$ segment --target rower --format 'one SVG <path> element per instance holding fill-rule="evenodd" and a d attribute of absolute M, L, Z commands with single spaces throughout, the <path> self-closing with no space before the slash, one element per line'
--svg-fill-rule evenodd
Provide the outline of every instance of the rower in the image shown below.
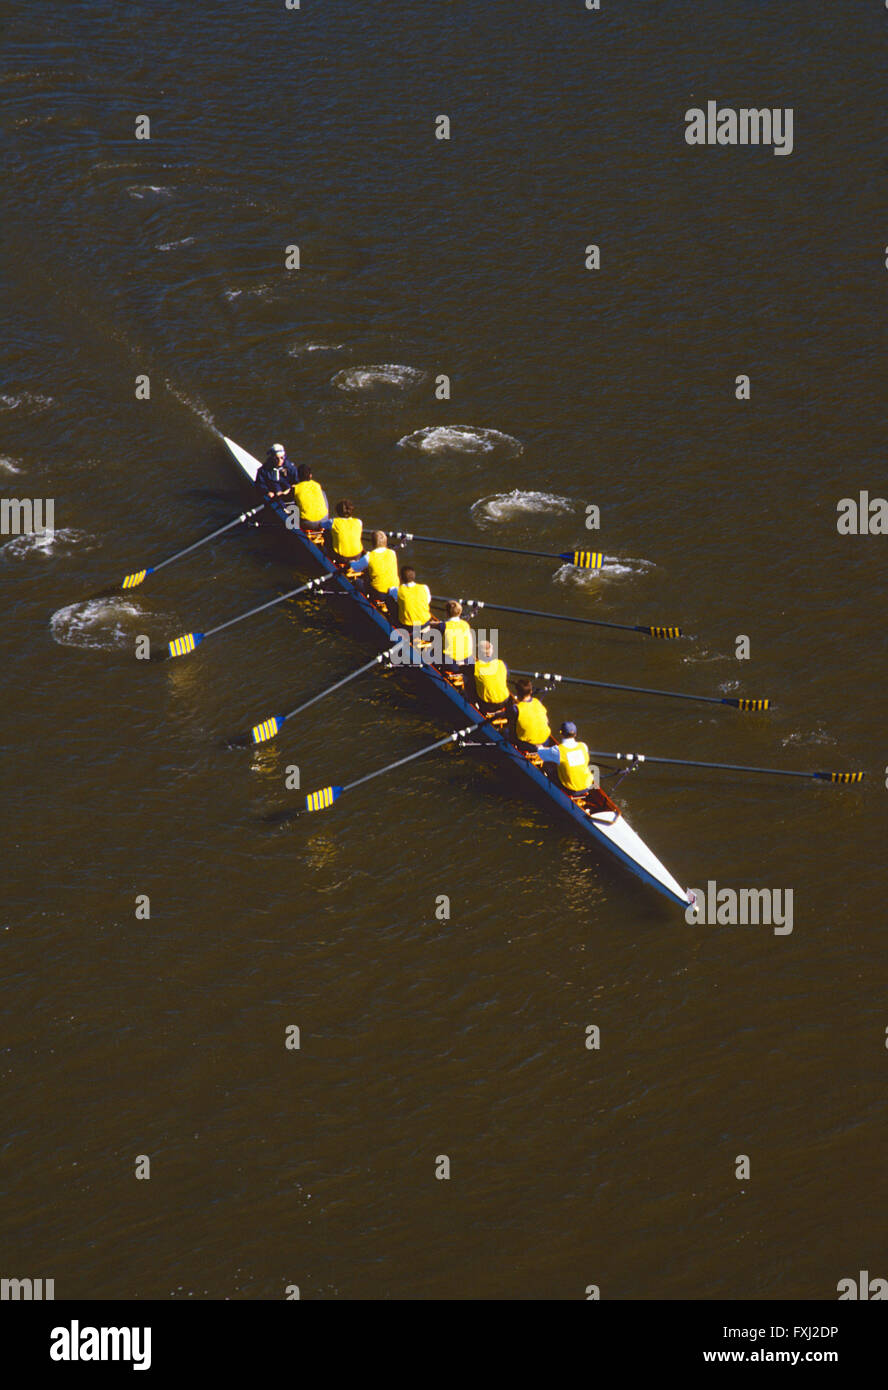
<path fill-rule="evenodd" d="M 431 595 L 428 585 L 416 583 L 416 570 L 411 566 L 402 566 L 401 571 L 401 583 L 397 590 L 398 618 L 402 626 L 416 629 L 427 625 L 432 619 L 430 607 Z"/>
<path fill-rule="evenodd" d="M 552 738 L 546 708 L 539 699 L 535 697 L 531 678 L 521 677 L 516 682 L 516 694 L 511 713 L 511 723 L 513 740 L 520 751 L 536 753 L 542 746 L 551 744 Z"/>
<path fill-rule="evenodd" d="M 557 746 L 541 748 L 539 754 L 543 761 L 557 768 L 557 779 L 565 791 L 573 797 L 580 797 L 594 786 L 594 780 L 590 767 L 588 745 L 577 741 L 577 725 L 569 719 L 560 726 Z"/>
<path fill-rule="evenodd" d="M 367 554 L 367 596 L 378 605 L 388 605 L 388 601 L 397 604 L 399 576 L 396 551 L 388 547 L 388 539 L 385 532 L 377 530 L 371 533 L 372 548 Z"/>
<path fill-rule="evenodd" d="M 363 526 L 361 521 L 355 514 L 354 504 L 348 499 L 343 499 L 336 504 L 335 510 L 336 514 L 332 522 L 329 535 L 331 548 L 334 561 L 342 567 L 355 571 L 361 571 L 367 568 L 367 559 L 363 552 L 362 539 Z"/>
<path fill-rule="evenodd" d="M 308 465 L 300 464 L 297 469 L 297 480 L 293 487 L 293 495 L 300 512 L 300 528 L 305 531 L 326 531 L 330 529 L 331 524 L 327 499 L 322 488 L 313 478 L 312 472 Z"/>
<path fill-rule="evenodd" d="M 445 607 L 445 620 L 443 624 L 443 655 L 444 665 L 450 667 L 464 667 L 473 663 L 473 634 L 468 622 L 462 618 L 462 604 L 456 600 L 448 600 Z"/>
<path fill-rule="evenodd" d="M 297 478 L 297 470 L 287 457 L 284 445 L 275 442 L 267 452 L 265 464 L 258 470 L 255 481 L 267 499 L 274 502 L 292 501 L 291 489 Z"/>
<path fill-rule="evenodd" d="M 473 673 L 477 707 L 485 716 L 494 718 L 494 722 L 500 722 L 511 698 L 507 683 L 508 672 L 505 663 L 495 655 L 493 645 L 489 640 L 482 640 L 478 646 L 478 654 L 473 669 Z M 495 718 L 500 715 L 500 721 Z"/>

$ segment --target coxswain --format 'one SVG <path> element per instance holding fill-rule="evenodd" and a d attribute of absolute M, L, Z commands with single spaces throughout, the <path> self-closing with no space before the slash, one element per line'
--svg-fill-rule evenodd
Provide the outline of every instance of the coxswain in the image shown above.
<path fill-rule="evenodd" d="M 590 766 L 588 745 L 577 741 L 577 725 L 569 720 L 560 725 L 557 746 L 538 750 L 544 761 L 557 767 L 557 777 L 561 786 L 572 796 L 578 796 L 592 788 L 594 784 L 594 778 Z"/>
<path fill-rule="evenodd" d="M 322 488 L 313 478 L 312 472 L 307 464 L 299 464 L 297 470 L 297 480 L 293 487 L 293 495 L 300 512 L 300 527 L 304 530 L 329 530 L 331 525 L 327 499 Z"/>
<path fill-rule="evenodd" d="M 432 621 L 430 606 L 431 594 L 427 585 L 417 583 L 415 569 L 411 566 L 404 566 L 401 570 L 401 583 L 397 590 L 398 618 L 401 625 L 410 628 L 421 628 Z"/>
<path fill-rule="evenodd" d="M 371 533 L 372 548 L 367 552 L 367 594 L 371 599 L 380 602 L 389 600 L 393 603 L 397 602 L 399 579 L 397 556 L 396 552 L 388 546 L 388 539 L 385 532 L 377 530 Z"/>
<path fill-rule="evenodd" d="M 508 673 L 506 665 L 501 659 L 495 656 L 493 645 L 489 640 L 482 640 L 478 646 L 478 653 L 473 669 L 473 674 L 477 706 L 482 713 L 488 716 L 502 713 L 510 703 L 511 697 L 507 683 Z"/>
<path fill-rule="evenodd" d="M 526 677 L 520 677 L 516 682 L 516 695 L 512 706 L 511 719 L 513 739 L 519 749 L 526 752 L 535 752 L 542 746 L 551 742 L 552 738 L 546 708 L 539 699 L 535 697 L 532 681 Z"/>
<path fill-rule="evenodd" d="M 262 490 L 265 497 L 271 502 L 292 501 L 292 487 L 297 479 L 297 470 L 287 457 L 284 445 L 275 442 L 268 450 L 265 463 L 258 471 L 256 477 L 256 485 Z"/>
<path fill-rule="evenodd" d="M 363 552 L 362 539 L 363 523 L 355 514 L 354 504 L 347 498 L 337 502 L 329 534 L 332 554 L 335 561 L 343 566 L 355 571 L 365 570 L 367 566 L 367 559 Z"/>
<path fill-rule="evenodd" d="M 448 600 L 445 607 L 445 620 L 443 624 L 443 658 L 445 666 L 460 667 L 470 665 L 473 659 L 473 634 L 468 622 L 462 618 L 463 606 L 456 600 Z"/>

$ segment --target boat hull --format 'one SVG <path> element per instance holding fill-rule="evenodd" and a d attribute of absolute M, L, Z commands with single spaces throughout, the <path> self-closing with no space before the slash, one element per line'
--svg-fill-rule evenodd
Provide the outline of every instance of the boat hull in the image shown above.
<path fill-rule="evenodd" d="M 423 683 L 426 691 L 452 721 L 455 729 L 477 724 L 473 737 L 497 751 L 516 775 L 531 782 L 535 790 L 568 819 L 582 839 L 594 841 L 624 864 L 635 876 L 685 910 L 694 900 L 680 885 L 621 815 L 605 810 L 590 816 L 544 773 L 524 756 L 434 665 L 424 663 L 410 668 Z M 342 617 L 352 617 L 375 638 L 378 651 L 388 651 L 392 646 L 394 629 L 388 618 L 371 603 L 303 532 L 288 526 L 288 533 L 304 567 L 329 576 L 329 592 L 343 596 Z M 224 437 L 227 446 L 249 481 L 253 483 L 261 463 L 230 438 Z M 288 519 L 285 510 L 275 503 L 271 508 L 286 527 Z"/>

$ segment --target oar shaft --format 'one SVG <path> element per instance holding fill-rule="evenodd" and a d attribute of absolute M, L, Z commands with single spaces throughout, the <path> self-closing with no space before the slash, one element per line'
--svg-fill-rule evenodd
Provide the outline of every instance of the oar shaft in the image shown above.
<path fill-rule="evenodd" d="M 310 706 L 336 691 L 387 659 L 389 653 L 381 653 L 359 668 L 287 713 L 282 717 L 287 720 L 309 708 Z"/>
<path fill-rule="evenodd" d="M 726 702 L 721 698 L 681 692 L 668 691 L 593 680 L 540 672 L 522 671 L 512 668 L 512 674 L 526 676 L 556 683 L 562 683 L 658 696 L 687 700 L 722 704 Z"/>
<path fill-rule="evenodd" d="M 473 548 L 485 551 L 493 551 L 518 555 L 552 559 L 559 559 L 563 557 L 558 553 L 550 552 L 541 552 L 475 542 L 439 538 L 417 535 L 413 533 L 391 532 L 392 538 L 400 540 L 406 543 L 415 542 L 454 546 L 460 548 Z"/>
<path fill-rule="evenodd" d="M 204 638 L 226 629 L 252 616 L 277 605 L 308 590 L 315 588 L 329 576 L 324 575 L 311 580 L 297 588 L 243 613 L 203 633 Z"/>
<path fill-rule="evenodd" d="M 386 766 L 368 774 L 348 784 L 342 788 L 344 792 L 395 769 L 461 738 L 480 726 L 476 724 L 448 735 L 444 738 Z"/>
<path fill-rule="evenodd" d="M 194 551 L 229 530 L 254 516 L 264 508 L 265 503 L 261 503 L 247 512 L 241 514 L 228 523 L 190 545 L 149 568 L 149 572 L 153 573 Z"/>
<path fill-rule="evenodd" d="M 479 610 L 485 608 L 495 611 L 559 621 L 568 621 L 585 625 L 592 625 L 630 631 L 636 631 L 640 629 L 630 625 L 598 620 L 594 620 L 573 615 L 543 612 L 466 598 L 458 600 L 465 607 L 470 607 Z M 450 601 L 445 598 L 435 595 L 432 600 L 439 603 Z"/>
<path fill-rule="evenodd" d="M 597 750 L 589 754 L 590 758 L 598 758 L 611 761 L 621 761 L 638 765 L 646 763 L 747 773 L 836 781 L 859 781 L 864 776 L 863 772 L 843 773 L 833 773 L 802 771 L 764 767 L 737 765 L 628 753 L 616 753 Z"/>

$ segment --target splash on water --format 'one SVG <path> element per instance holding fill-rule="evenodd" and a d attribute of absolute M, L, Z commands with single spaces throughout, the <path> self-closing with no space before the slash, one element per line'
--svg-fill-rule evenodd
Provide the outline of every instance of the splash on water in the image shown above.
<path fill-rule="evenodd" d="M 598 571 L 581 569 L 571 564 L 565 564 L 556 571 L 553 577 L 555 582 L 582 588 L 591 587 L 604 581 L 644 575 L 655 568 L 655 564 L 647 559 L 604 555 L 602 569 Z M 594 542 L 585 548 L 594 548 Z"/>
<path fill-rule="evenodd" d="M 133 601 L 113 598 L 87 600 L 61 608 L 51 615 L 50 624 L 53 639 L 61 645 L 92 649 L 119 649 L 131 645 L 134 629 L 131 620 L 141 616 L 141 610 Z"/>
<path fill-rule="evenodd" d="M 46 558 L 62 558 L 72 553 L 75 548 L 90 550 L 95 547 L 89 543 L 92 539 L 85 532 L 72 528 L 62 528 L 43 532 L 20 535 L 9 541 L 0 548 L 0 555 L 4 560 L 17 561 L 25 560 L 33 556 L 40 556 Z"/>
<path fill-rule="evenodd" d="M 17 394 L 0 394 L 0 409 L 11 411 L 21 408 L 36 411 L 46 409 L 55 403 L 54 398 L 43 394 L 24 391 Z"/>
<path fill-rule="evenodd" d="M 458 424 L 451 425 L 427 427 L 401 438 L 398 442 L 399 447 L 411 449 L 433 456 L 462 455 L 487 456 L 495 453 L 504 458 L 518 458 L 523 452 L 523 445 L 515 438 L 497 430 Z"/>
<path fill-rule="evenodd" d="M 318 352 L 335 352 L 344 350 L 346 344 L 323 341 L 295 342 L 288 351 L 288 355 L 296 357 Z"/>
<path fill-rule="evenodd" d="M 168 198 L 172 196 L 173 190 L 167 186 L 145 185 L 139 186 L 131 186 L 126 190 L 130 197 L 136 200 L 144 200 L 152 196 L 160 198 Z"/>
<path fill-rule="evenodd" d="M 780 740 L 783 747 L 835 746 L 837 742 L 836 738 L 821 726 L 813 729 L 793 731 Z"/>
<path fill-rule="evenodd" d="M 193 244 L 196 239 L 193 235 L 178 240 L 156 244 L 155 249 L 160 251 L 167 252 Z"/>
<path fill-rule="evenodd" d="M 0 474 L 11 475 L 19 475 L 23 470 L 19 460 L 15 460 L 3 455 L 0 459 Z"/>
<path fill-rule="evenodd" d="M 332 385 L 345 392 L 368 393 L 391 393 L 408 390 L 417 386 L 426 379 L 427 373 L 419 369 L 399 364 L 379 364 L 358 366 L 345 369 L 336 373 L 331 380 Z"/>
<path fill-rule="evenodd" d="M 481 525 L 541 514 L 566 514 L 574 511 L 574 504 L 568 499 L 559 495 L 537 491 L 524 491 L 515 489 L 508 493 L 497 494 L 480 499 L 471 505 L 470 514 L 477 524 Z"/>

